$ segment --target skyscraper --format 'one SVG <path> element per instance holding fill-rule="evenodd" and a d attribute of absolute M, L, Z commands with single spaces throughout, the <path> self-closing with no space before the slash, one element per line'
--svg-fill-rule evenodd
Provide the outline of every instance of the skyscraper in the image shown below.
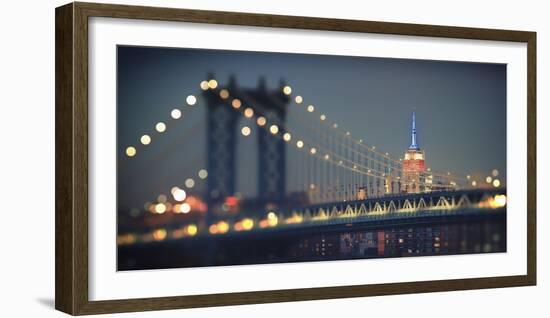
<path fill-rule="evenodd" d="M 407 193 L 414 193 L 426 191 L 424 176 L 425 168 L 425 155 L 423 150 L 419 146 L 417 137 L 415 112 L 412 113 L 411 138 L 411 143 L 405 154 L 405 157 L 403 163 L 403 190 Z"/>

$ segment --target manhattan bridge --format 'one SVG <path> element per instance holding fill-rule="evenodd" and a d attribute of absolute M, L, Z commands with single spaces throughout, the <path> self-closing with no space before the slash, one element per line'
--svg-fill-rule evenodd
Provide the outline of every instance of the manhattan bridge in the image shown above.
<path fill-rule="evenodd" d="M 184 93 L 181 105 L 168 114 L 158 114 L 153 133 L 143 134 L 139 130 L 135 130 L 136 142 L 120 149 L 125 153 L 121 165 L 127 160 L 140 160 L 140 155 L 150 150 L 149 143 L 171 133 L 171 125 L 186 125 L 187 116 L 201 107 L 206 113 L 206 121 L 201 126 L 206 135 L 206 160 L 196 162 L 195 174 L 182 179 L 181 184 L 166 184 L 156 197 L 149 198 L 146 202 L 135 202 L 135 208 L 119 212 L 119 220 L 130 220 L 119 225 L 118 246 L 161 241 L 175 241 L 205 237 L 216 237 L 249 234 L 290 233 L 294 231 L 323 231 L 341 227 L 413 224 L 500 214 L 505 213 L 506 189 L 496 170 L 477 176 L 472 175 L 460 176 L 448 171 L 442 172 L 434 171 L 426 166 L 424 150 L 418 145 L 415 113 L 411 117 L 410 145 L 401 156 L 395 157 L 358 138 L 342 124 L 332 121 L 330 113 L 322 113 L 294 88 L 281 81 L 278 87 L 270 89 L 262 78 L 255 88 L 240 87 L 233 76 L 223 85 L 211 73 L 208 78 L 197 82 L 197 88 Z M 257 171 L 238 169 L 239 145 L 242 139 L 255 139 Z M 242 174 L 253 173 L 257 181 L 257 196 L 247 198 L 238 192 L 236 181 Z M 289 116 L 290 108 L 295 108 L 293 116 Z"/>

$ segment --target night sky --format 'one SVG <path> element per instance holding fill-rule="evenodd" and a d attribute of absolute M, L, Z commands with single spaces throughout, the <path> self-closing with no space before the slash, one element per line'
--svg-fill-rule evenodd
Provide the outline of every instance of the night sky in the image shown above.
<path fill-rule="evenodd" d="M 259 77 L 265 77 L 269 89 L 276 89 L 283 78 L 292 88 L 294 93 L 303 96 L 305 105 L 314 104 L 317 112 L 326 114 L 329 120 L 337 123 L 381 152 L 389 152 L 394 158 L 401 157 L 410 143 L 410 119 L 412 111 L 416 111 L 419 146 L 426 151 L 426 165 L 437 171 L 450 171 L 463 176 L 476 173 L 487 174 L 493 169 L 499 169 L 504 180 L 506 164 L 506 64 L 494 64 L 336 56 L 215 50 L 130 47 L 120 46 L 118 50 L 117 125 L 118 194 L 119 208 L 141 207 L 145 201 L 152 201 L 160 193 L 168 194 L 172 186 L 179 185 L 189 176 L 195 177 L 198 170 L 206 167 L 205 111 L 201 100 L 192 109 L 184 104 L 188 94 L 201 95 L 199 84 L 212 71 L 221 86 L 227 84 L 230 74 L 234 74 L 240 87 L 257 87 Z M 253 141 L 242 141 L 246 144 L 238 165 L 239 171 L 256 167 Z M 237 180 L 237 189 L 243 193 L 254 192 L 256 177 L 249 174 Z M 152 136 L 154 142 L 145 147 L 139 144 L 139 136 L 146 133 Z M 170 112 L 175 106 L 183 110 L 183 118 L 176 121 L 170 118 Z M 138 153 L 134 158 L 125 157 L 124 150 L 130 145 L 136 146 Z M 155 132 L 154 127 L 159 120 L 165 122 L 169 128 L 162 134 Z"/>

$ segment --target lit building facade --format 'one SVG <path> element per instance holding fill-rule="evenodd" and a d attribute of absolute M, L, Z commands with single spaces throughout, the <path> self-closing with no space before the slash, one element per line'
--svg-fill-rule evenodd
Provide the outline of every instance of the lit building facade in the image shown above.
<path fill-rule="evenodd" d="M 411 143 L 405 154 L 403 162 L 403 176 L 402 181 L 403 191 L 407 193 L 414 193 L 428 191 L 426 184 L 426 176 L 425 155 L 423 150 L 419 146 L 417 140 L 416 122 L 415 113 L 413 112 L 412 116 L 411 139 Z"/>

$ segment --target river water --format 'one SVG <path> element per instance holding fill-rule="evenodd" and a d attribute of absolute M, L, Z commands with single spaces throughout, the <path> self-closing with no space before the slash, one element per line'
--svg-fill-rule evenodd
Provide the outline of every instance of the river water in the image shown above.
<path fill-rule="evenodd" d="M 211 266 L 257 264 L 336 260 L 426 256 L 480 253 L 506 252 L 506 216 L 441 223 L 374 227 L 360 226 L 335 228 L 330 231 L 319 230 L 263 233 L 244 233 L 235 235 L 187 238 L 177 240 L 122 246 L 118 247 L 118 270 L 131 270 Z"/>

